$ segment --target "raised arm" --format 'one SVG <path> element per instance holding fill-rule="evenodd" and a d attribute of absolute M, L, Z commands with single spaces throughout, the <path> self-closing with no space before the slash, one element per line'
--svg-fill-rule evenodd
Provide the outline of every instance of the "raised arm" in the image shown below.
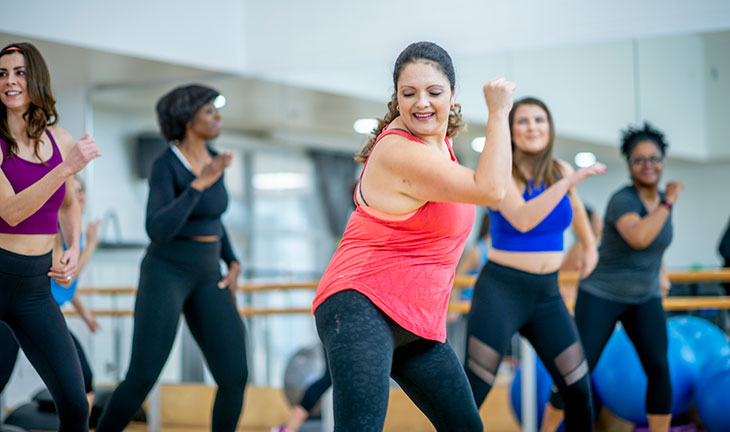
<path fill-rule="evenodd" d="M 536 197 L 528 201 L 524 200 L 521 188 L 513 177 L 505 195 L 505 199 L 492 207 L 496 209 L 518 230 L 522 232 L 530 231 L 549 215 L 567 193 L 575 186 L 579 184 L 588 177 L 597 174 L 605 173 L 605 166 L 600 163 L 574 171 L 571 166 L 563 161 L 559 161 L 564 176 Z"/>
<path fill-rule="evenodd" d="M 651 244 L 661 231 L 669 216 L 671 211 L 669 206 L 674 205 L 683 188 L 682 182 L 672 181 L 667 184 L 665 196 L 665 200 L 669 205 L 659 205 L 642 218 L 637 212 L 628 212 L 622 215 L 617 219 L 615 224 L 618 232 L 625 241 L 633 248 L 637 250 L 643 249 Z"/>
<path fill-rule="evenodd" d="M 475 171 L 444 158 L 442 154 L 432 148 L 396 135 L 384 137 L 371 155 L 369 164 L 382 167 L 382 175 L 372 175 L 379 178 L 372 181 L 378 185 L 372 189 L 388 189 L 417 201 L 458 202 L 486 205 L 492 204 L 502 199 L 509 179 L 511 163 L 511 153 L 508 122 L 508 114 L 511 107 L 514 84 L 501 79 L 491 81 L 483 87 L 489 111 L 489 115 L 486 132 L 486 143 Z"/>
<path fill-rule="evenodd" d="M 598 260 L 598 254 L 595 237 L 591 228 L 590 222 L 583 203 L 575 189 L 570 189 L 570 196 L 573 213 L 572 227 L 576 234 L 580 245 L 581 255 L 580 253 L 578 271 L 581 279 L 586 278 L 596 267 Z"/>
<path fill-rule="evenodd" d="M 4 173 L 0 170 L 0 200 L 3 204 L 0 208 L 0 217 L 10 225 L 15 226 L 38 211 L 49 198 L 66 182 L 68 178 L 81 170 L 89 162 L 100 155 L 99 151 L 94 140 L 85 134 L 75 146 L 71 137 L 64 129 L 54 128 L 52 132 L 64 157 L 63 162 L 54 168 L 42 178 L 27 188 L 16 194 Z M 0 155 L 0 164 L 4 156 Z"/>

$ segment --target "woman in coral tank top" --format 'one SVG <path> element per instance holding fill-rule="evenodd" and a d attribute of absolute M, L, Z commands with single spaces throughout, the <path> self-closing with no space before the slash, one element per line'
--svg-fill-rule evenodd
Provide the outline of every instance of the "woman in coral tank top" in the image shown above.
<path fill-rule="evenodd" d="M 513 84 L 501 79 L 492 80 L 483 87 L 489 111 L 485 148 L 475 172 L 457 163 L 450 141 L 462 126 L 460 107 L 454 103 L 455 75 L 451 58 L 444 49 L 428 41 L 410 44 L 399 56 L 393 71 L 394 92 L 386 115 L 357 159 L 365 164 L 355 195 L 356 208 L 351 217 L 341 242 L 320 282 L 314 304 L 318 332 L 325 346 L 333 382 L 335 431 L 381 431 L 384 424 L 391 376 L 399 384 L 439 431 L 482 431 L 482 424 L 463 369 L 456 355 L 446 341 L 445 329 L 446 311 L 456 266 L 475 218 L 475 205 L 488 205 L 502 200 L 510 177 L 511 155 L 507 117 L 512 104 Z"/>

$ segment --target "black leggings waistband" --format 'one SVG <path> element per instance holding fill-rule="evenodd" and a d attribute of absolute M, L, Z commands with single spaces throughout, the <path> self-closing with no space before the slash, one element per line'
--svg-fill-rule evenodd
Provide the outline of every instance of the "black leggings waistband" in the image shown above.
<path fill-rule="evenodd" d="M 38 276 L 47 274 L 50 270 L 52 263 L 52 252 L 41 255 L 22 255 L 0 248 L 0 273 L 10 274 L 17 276 Z"/>

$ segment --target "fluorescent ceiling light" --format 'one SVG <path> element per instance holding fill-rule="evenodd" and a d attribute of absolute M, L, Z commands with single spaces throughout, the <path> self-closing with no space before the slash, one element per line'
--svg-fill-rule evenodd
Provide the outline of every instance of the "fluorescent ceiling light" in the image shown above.
<path fill-rule="evenodd" d="M 301 173 L 287 172 L 277 172 L 275 173 L 265 173 L 255 174 L 253 178 L 253 185 L 255 189 L 261 190 L 274 191 L 306 189 L 309 185 L 309 178 L 305 175 Z"/>
<path fill-rule="evenodd" d="M 226 98 L 221 94 L 220 94 L 214 99 L 213 104 L 216 109 L 219 109 L 225 106 L 226 102 Z"/>
<path fill-rule="evenodd" d="M 371 118 L 365 118 L 356 120 L 353 124 L 353 127 L 356 132 L 360 134 L 370 134 L 373 130 L 378 124 L 378 120 Z"/>
<path fill-rule="evenodd" d="M 483 137 L 478 137 L 473 139 L 471 143 L 471 148 L 476 152 L 480 153 L 482 152 L 485 145 L 485 141 L 486 137 L 482 136 Z"/>
<path fill-rule="evenodd" d="M 596 162 L 596 156 L 591 152 L 580 152 L 575 155 L 574 159 L 575 165 L 582 168 L 584 167 L 588 167 L 592 165 Z"/>

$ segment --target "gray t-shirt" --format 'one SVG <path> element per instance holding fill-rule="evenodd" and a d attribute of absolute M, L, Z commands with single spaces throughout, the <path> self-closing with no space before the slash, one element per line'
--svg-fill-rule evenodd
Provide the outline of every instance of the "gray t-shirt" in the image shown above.
<path fill-rule="evenodd" d="M 578 288 L 603 299 L 617 302 L 634 304 L 641 303 L 651 298 L 661 297 L 659 275 L 663 254 L 671 242 L 672 238 L 671 214 L 655 239 L 646 248 L 639 250 L 632 248 L 621 236 L 616 228 L 616 221 L 626 213 L 635 213 L 643 218 L 649 213 L 641 201 L 637 191 L 633 186 L 626 186 L 614 194 L 610 200 L 605 215 L 605 221 L 602 240 L 599 249 L 599 260 L 595 270 L 590 276 L 581 282 Z M 660 192 L 662 199 L 664 194 Z"/>

